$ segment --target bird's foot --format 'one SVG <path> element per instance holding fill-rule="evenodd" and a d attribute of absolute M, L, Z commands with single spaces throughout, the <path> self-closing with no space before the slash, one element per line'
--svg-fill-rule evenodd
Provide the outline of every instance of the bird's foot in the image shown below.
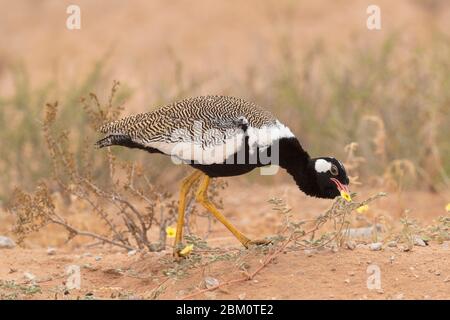
<path fill-rule="evenodd" d="M 173 250 L 173 254 L 172 255 L 175 260 L 177 260 L 177 261 L 182 259 L 184 257 L 180 255 L 180 250 Z"/>
<path fill-rule="evenodd" d="M 173 254 L 172 254 L 174 259 L 178 261 L 179 260 L 183 259 L 184 258 L 180 253 L 183 248 L 182 249 L 182 245 L 180 242 L 178 245 L 174 246 L 173 250 Z"/>
<path fill-rule="evenodd" d="M 274 243 L 270 240 L 264 239 L 254 239 L 256 240 L 251 240 L 246 243 L 245 246 L 247 248 L 254 246 L 264 246 Z"/>
<path fill-rule="evenodd" d="M 194 248 L 194 245 L 192 244 L 188 244 L 184 246 L 181 243 L 174 247 L 173 254 L 173 258 L 174 256 L 175 260 L 180 260 L 183 258 L 185 258 L 190 255 Z"/>

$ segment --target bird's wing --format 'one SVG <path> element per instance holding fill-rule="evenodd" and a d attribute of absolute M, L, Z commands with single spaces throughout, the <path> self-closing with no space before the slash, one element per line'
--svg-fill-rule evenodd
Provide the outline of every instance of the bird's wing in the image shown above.
<path fill-rule="evenodd" d="M 223 163 L 227 158 L 231 156 L 242 148 L 245 141 L 245 133 L 246 127 L 242 124 L 246 121 L 240 117 L 234 119 L 229 117 L 199 118 L 176 117 L 172 115 L 170 119 L 166 119 L 164 127 L 160 126 L 154 127 L 151 135 L 147 134 L 139 134 L 132 138 L 135 142 L 141 143 L 145 146 L 155 148 L 166 154 L 185 161 L 194 161 L 201 164 Z"/>
<path fill-rule="evenodd" d="M 161 152 L 185 161 L 195 161 L 202 164 L 222 163 L 229 157 L 243 148 L 247 134 L 250 146 L 265 147 L 269 146 L 273 140 L 285 136 L 293 135 L 288 128 L 284 126 L 268 112 L 240 99 L 218 96 L 207 96 L 183 100 L 174 104 L 163 107 L 152 112 L 132 116 L 101 126 L 100 131 L 109 135 L 126 135 L 134 142 L 146 147 L 155 148 Z"/>

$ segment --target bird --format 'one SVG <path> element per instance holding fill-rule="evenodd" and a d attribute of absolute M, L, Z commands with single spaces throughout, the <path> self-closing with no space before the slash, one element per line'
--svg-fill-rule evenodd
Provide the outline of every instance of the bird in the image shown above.
<path fill-rule="evenodd" d="M 170 156 L 173 163 L 191 165 L 195 170 L 182 181 L 180 189 L 176 233 L 174 243 L 174 255 L 179 256 L 182 245 L 182 237 L 187 194 L 198 181 L 198 188 L 195 194 L 195 199 L 230 231 L 245 248 L 255 245 L 267 244 L 268 240 L 251 240 L 230 223 L 208 198 L 207 192 L 211 179 L 221 177 L 229 177 L 243 175 L 255 169 L 275 165 L 288 173 L 302 192 L 309 196 L 320 198 L 332 199 L 340 195 L 349 197 L 349 180 L 344 166 L 339 160 L 329 156 L 312 158 L 302 146 L 299 140 L 292 131 L 271 113 L 258 105 L 240 98 L 220 95 L 207 95 L 180 100 L 145 113 L 131 115 L 124 118 L 103 124 L 98 130 L 104 135 L 95 145 L 99 148 L 119 146 L 144 150 L 150 153 L 158 153 Z"/>

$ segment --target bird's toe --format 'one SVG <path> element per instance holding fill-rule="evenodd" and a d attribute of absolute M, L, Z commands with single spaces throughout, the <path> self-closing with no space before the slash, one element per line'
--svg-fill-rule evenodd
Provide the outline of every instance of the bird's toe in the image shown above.
<path fill-rule="evenodd" d="M 271 244 L 272 244 L 272 242 L 271 240 L 263 239 L 254 239 L 256 240 L 251 240 L 247 243 L 247 247 L 254 246 L 265 246 Z"/>

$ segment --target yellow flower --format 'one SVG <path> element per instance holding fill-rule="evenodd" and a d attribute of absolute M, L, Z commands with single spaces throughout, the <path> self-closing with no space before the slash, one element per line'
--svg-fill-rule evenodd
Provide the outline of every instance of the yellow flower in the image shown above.
<path fill-rule="evenodd" d="M 448 203 L 445 208 L 447 212 L 450 212 L 450 203 Z"/>
<path fill-rule="evenodd" d="M 342 198 L 344 198 L 347 202 L 351 202 L 352 200 L 352 199 L 349 193 L 347 192 L 342 190 L 340 193 Z"/>
<path fill-rule="evenodd" d="M 174 238 L 176 234 L 176 228 L 169 226 L 165 228 L 167 229 L 165 230 L 168 238 Z"/>
<path fill-rule="evenodd" d="M 194 247 L 194 245 L 192 244 L 188 244 L 190 245 L 184 246 L 186 247 L 179 252 L 179 253 L 181 256 L 185 256 L 189 255 L 192 251 Z"/>
<path fill-rule="evenodd" d="M 361 214 L 368 211 L 369 210 L 369 206 L 367 205 L 363 205 L 359 207 L 356 210 L 357 212 Z"/>

